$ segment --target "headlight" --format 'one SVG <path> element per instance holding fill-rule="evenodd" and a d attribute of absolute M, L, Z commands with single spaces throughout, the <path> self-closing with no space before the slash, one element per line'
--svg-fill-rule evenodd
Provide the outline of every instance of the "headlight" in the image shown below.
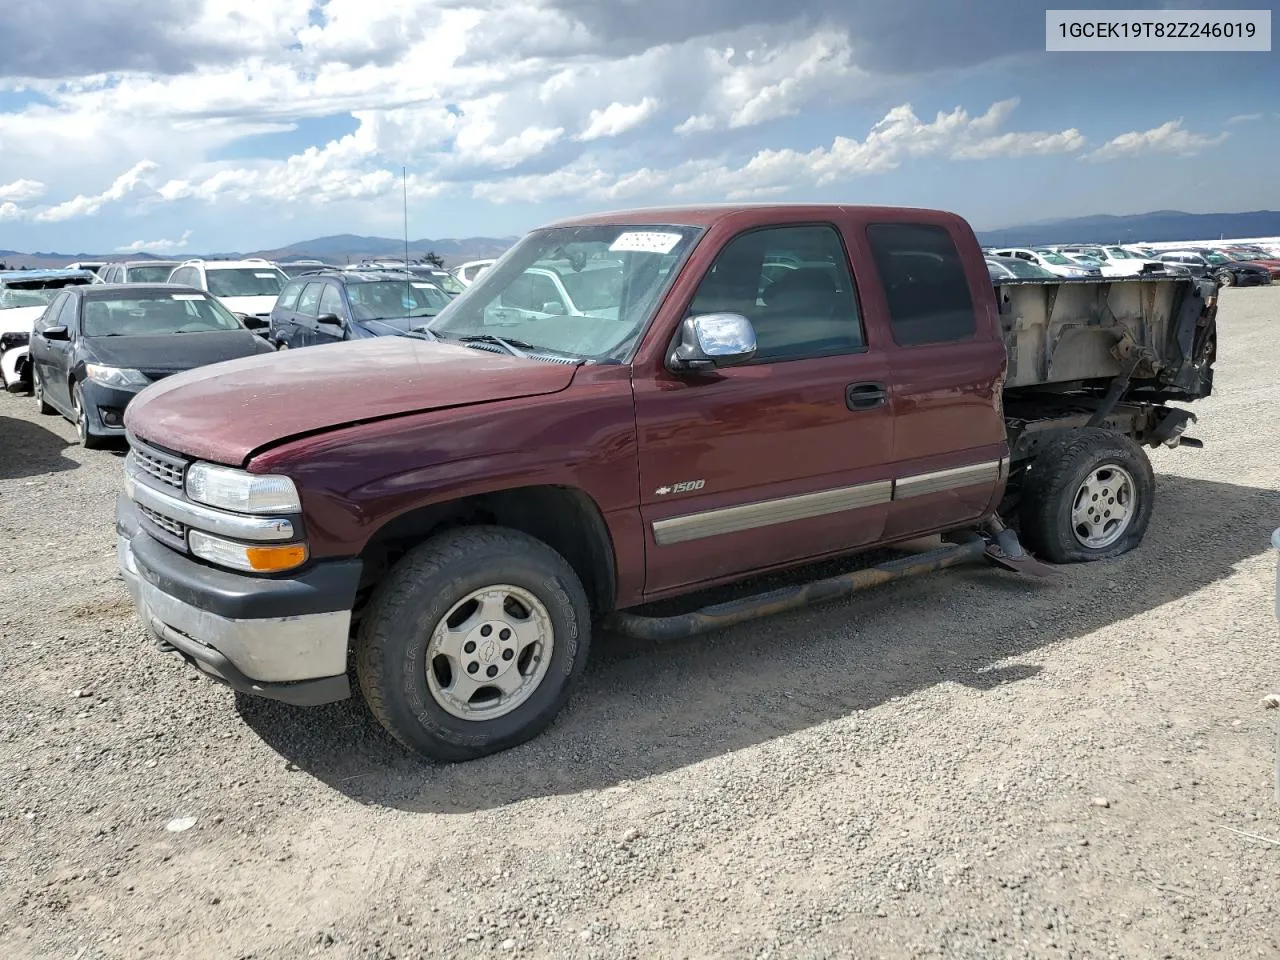
<path fill-rule="evenodd" d="M 238 512 L 253 514 L 302 512 L 297 488 L 289 478 L 281 476 L 252 474 L 242 470 L 197 462 L 188 469 L 185 485 L 186 493 L 191 499 L 211 506 Z"/>
<path fill-rule="evenodd" d="M 93 382 L 106 386 L 120 388 L 139 387 L 144 386 L 152 381 L 136 369 L 114 367 L 105 365 L 89 363 L 85 365 L 86 377 Z"/>
<path fill-rule="evenodd" d="M 196 556 L 221 566 L 250 572 L 269 573 L 293 569 L 306 561 L 308 553 L 305 544 L 246 544 L 210 535 L 198 530 L 191 530 L 188 534 L 188 542 L 192 553 Z"/>

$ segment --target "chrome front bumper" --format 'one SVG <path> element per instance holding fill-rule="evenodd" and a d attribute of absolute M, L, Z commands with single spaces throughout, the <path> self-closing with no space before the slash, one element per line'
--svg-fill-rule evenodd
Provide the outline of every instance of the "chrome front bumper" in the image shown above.
<path fill-rule="evenodd" d="M 245 693 L 307 706 L 348 698 L 352 692 L 346 671 L 351 609 L 264 617 L 238 618 L 224 616 L 187 601 L 199 596 L 182 599 L 153 582 L 164 579 L 141 567 L 134 549 L 134 537 L 147 537 L 147 533 L 129 529 L 124 505 L 118 507 L 117 534 L 118 567 L 131 595 L 142 623 L 166 650 L 177 652 L 207 675 Z M 170 550 L 152 541 L 151 549 Z"/>

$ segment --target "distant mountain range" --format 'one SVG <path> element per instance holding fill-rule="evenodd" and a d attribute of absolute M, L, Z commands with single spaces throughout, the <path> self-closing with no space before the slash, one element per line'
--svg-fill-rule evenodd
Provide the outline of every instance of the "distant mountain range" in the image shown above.
<path fill-rule="evenodd" d="M 340 265 L 378 257 L 404 258 L 405 240 L 400 239 L 342 234 L 297 242 L 279 248 L 241 252 L 199 252 L 183 250 L 170 254 L 134 253 L 71 253 L 41 252 L 27 253 L 0 249 L 0 262 L 12 268 L 54 267 L 77 261 L 174 259 L 181 260 L 195 257 L 222 258 L 262 257 L 269 260 L 286 261 L 301 259 L 317 259 Z M 430 252 L 438 253 L 450 267 L 470 260 L 495 258 L 515 243 L 518 237 L 477 237 L 457 239 L 421 239 L 409 241 L 409 253 L 412 258 L 419 258 Z"/>
<path fill-rule="evenodd" d="M 1144 214 L 1124 216 L 1095 215 L 977 232 L 982 245 L 999 247 L 1062 243 L 1115 243 L 1166 242 L 1280 236 L 1280 211 L 1262 211 L 1243 213 L 1192 214 L 1178 211 L 1158 211 Z"/>
<path fill-rule="evenodd" d="M 1237 213 L 1192 214 L 1179 211 L 1157 211 L 1149 213 L 1123 216 L 1096 215 L 1043 222 L 1014 227 L 978 231 L 979 240 L 986 246 L 1016 246 L 1045 243 L 1092 242 L 1099 243 L 1156 242 L 1280 236 L 1280 211 Z M 0 262 L 12 267 L 51 267 L 82 260 L 177 259 L 199 256 L 220 258 L 254 256 L 275 260 L 318 259 L 339 265 L 368 258 L 404 256 L 404 239 L 341 234 L 297 242 L 278 248 L 248 252 L 198 253 L 184 251 L 163 257 L 148 253 L 110 254 L 0 251 Z M 497 257 L 519 238 L 472 237 L 460 239 L 422 239 L 410 241 L 410 257 L 418 258 L 431 251 L 440 255 L 450 267 L 469 260 Z"/>

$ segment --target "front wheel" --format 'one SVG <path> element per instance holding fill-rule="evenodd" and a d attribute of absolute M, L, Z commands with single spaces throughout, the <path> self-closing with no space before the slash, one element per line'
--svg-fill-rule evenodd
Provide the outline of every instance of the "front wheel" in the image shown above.
<path fill-rule="evenodd" d="M 43 415 L 50 415 L 56 413 L 56 409 L 46 401 L 45 396 L 44 383 L 33 363 L 31 372 L 33 393 L 38 405 L 39 413 Z"/>
<path fill-rule="evenodd" d="M 1127 436 L 1096 428 L 1076 429 L 1038 454 L 1028 470 L 1023 484 L 1020 515 L 1020 533 L 1030 551 L 1055 564 L 1114 558 L 1139 546 L 1150 522 L 1154 496 L 1154 474 L 1148 458 L 1140 446 Z"/>
<path fill-rule="evenodd" d="M 104 444 L 103 438 L 94 435 L 90 430 L 88 415 L 81 384 L 75 383 L 72 390 L 76 429 L 79 442 L 85 449 L 100 449 Z"/>
<path fill-rule="evenodd" d="M 516 531 L 495 527 L 471 527 L 440 534 L 405 555 L 378 587 L 363 618 L 356 643 L 356 667 L 360 688 L 375 717 L 402 744 L 428 758 L 445 761 L 465 760 L 497 752 L 531 739 L 548 726 L 566 702 L 585 665 L 590 639 L 590 611 L 581 581 L 563 557 L 542 542 Z"/>
<path fill-rule="evenodd" d="M 1234 283 L 1234 275 L 1229 271 L 1221 271 L 1216 277 L 1218 284 L 1222 287 L 1231 287 Z"/>

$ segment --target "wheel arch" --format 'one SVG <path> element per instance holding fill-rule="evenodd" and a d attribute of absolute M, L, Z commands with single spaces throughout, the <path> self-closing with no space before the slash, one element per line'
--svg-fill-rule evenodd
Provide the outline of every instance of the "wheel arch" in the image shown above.
<path fill-rule="evenodd" d="M 594 610 L 599 614 L 613 609 L 617 591 L 616 559 L 613 540 L 602 512 L 592 497 L 577 487 L 557 485 L 529 485 L 479 494 L 411 509 L 384 522 L 366 542 L 361 553 L 370 587 L 410 548 L 445 530 L 466 526 L 493 525 L 523 532 L 550 546 L 564 557 L 581 580 Z"/>

